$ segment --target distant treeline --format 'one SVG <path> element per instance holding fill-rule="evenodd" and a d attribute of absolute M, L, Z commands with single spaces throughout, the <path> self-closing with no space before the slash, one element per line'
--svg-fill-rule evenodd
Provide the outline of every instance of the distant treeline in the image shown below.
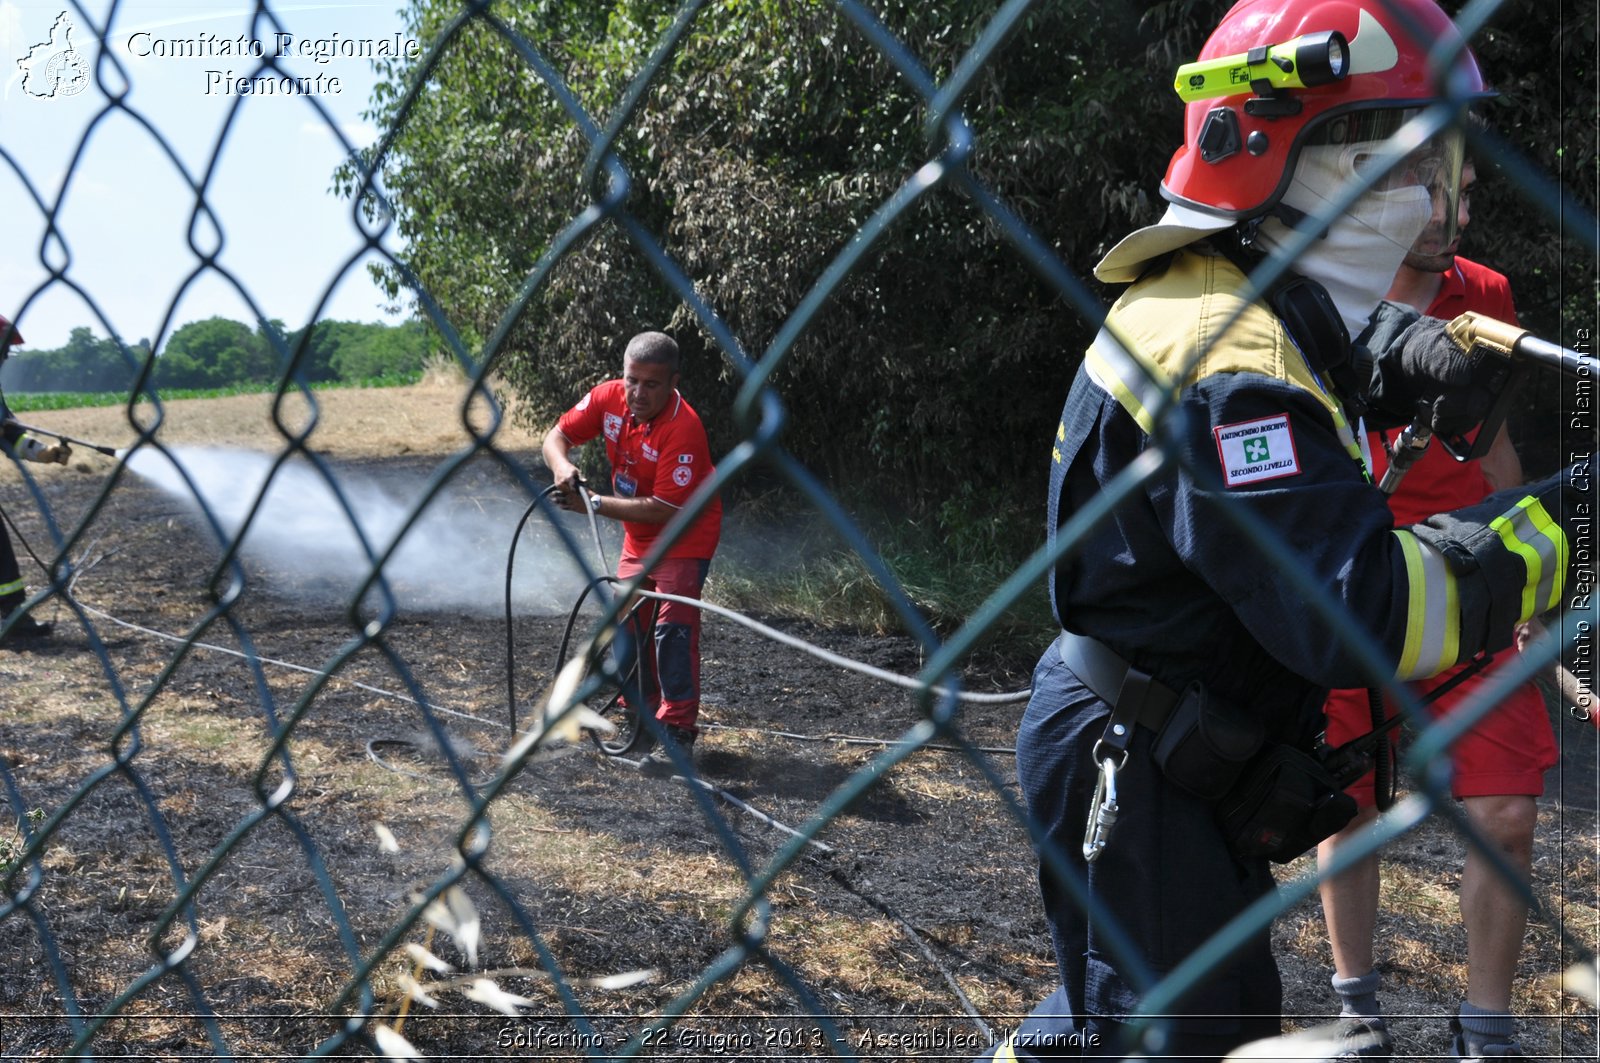
<path fill-rule="evenodd" d="M 285 356 L 298 350 L 305 330 L 289 332 L 276 319 L 255 328 L 219 316 L 186 324 L 175 331 L 155 358 L 153 381 L 158 389 L 208 389 L 277 382 L 283 376 Z M 0 386 L 9 392 L 128 392 L 149 355 L 149 340 L 130 345 L 97 337 L 88 327 L 74 328 L 66 345 L 55 349 L 15 348 L 0 372 Z M 426 327 L 414 321 L 397 326 L 325 320 L 312 326 L 305 353 L 297 365 L 307 383 L 366 380 L 421 372 L 429 347 Z"/>

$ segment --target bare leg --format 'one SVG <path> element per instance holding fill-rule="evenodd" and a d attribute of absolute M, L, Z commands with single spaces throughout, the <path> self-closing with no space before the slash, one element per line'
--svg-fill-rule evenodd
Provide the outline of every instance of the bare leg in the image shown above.
<path fill-rule="evenodd" d="M 1365 975 L 1374 969 L 1373 943 L 1380 889 L 1380 869 L 1378 857 L 1373 853 L 1345 871 L 1321 882 L 1319 887 L 1336 973 L 1339 978 L 1353 978 Z M 1341 831 L 1321 843 L 1318 848 L 1319 863 L 1326 864 L 1342 845 L 1376 818 L 1376 809 L 1362 809 L 1355 819 Z"/>
<path fill-rule="evenodd" d="M 1527 920 L 1527 906 L 1515 888 L 1477 850 L 1469 849 L 1461 879 L 1460 910 L 1468 938 L 1468 1001 L 1481 1009 L 1505 1012 L 1510 1010 L 1511 988 L 1520 954 Z M 1530 873 L 1536 814 L 1535 799 L 1527 795 L 1467 797 L 1462 800 L 1470 822 L 1504 857 L 1525 883 Z"/>

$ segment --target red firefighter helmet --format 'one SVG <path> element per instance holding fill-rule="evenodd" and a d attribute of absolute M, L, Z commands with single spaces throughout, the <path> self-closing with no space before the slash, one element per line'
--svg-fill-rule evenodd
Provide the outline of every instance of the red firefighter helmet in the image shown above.
<path fill-rule="evenodd" d="M 1336 35 L 1335 76 L 1316 85 L 1283 87 L 1257 80 L 1239 94 L 1193 100 L 1186 105 L 1184 145 L 1174 154 L 1162 184 L 1162 194 L 1171 201 L 1243 220 L 1263 213 L 1276 204 L 1293 174 L 1300 147 L 1314 138 L 1381 140 L 1397 127 L 1404 110 L 1442 99 L 1473 99 L 1488 95 L 1478 65 L 1450 18 L 1431 0 L 1242 0 L 1228 12 L 1201 50 L 1199 63 L 1248 54 L 1258 64 L 1265 51 L 1305 37 L 1320 41 L 1331 31 Z M 1363 114 L 1335 124 L 1337 116 Z"/>
<path fill-rule="evenodd" d="M 0 352 L 6 351 L 11 345 L 23 345 L 24 341 L 21 334 L 7 317 L 0 315 Z"/>

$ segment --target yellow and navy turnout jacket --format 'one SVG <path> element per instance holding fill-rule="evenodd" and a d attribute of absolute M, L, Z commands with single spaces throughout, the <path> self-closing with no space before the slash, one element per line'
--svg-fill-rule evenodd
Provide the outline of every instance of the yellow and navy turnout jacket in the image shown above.
<path fill-rule="evenodd" d="M 1260 717 L 1280 740 L 1307 743 L 1319 730 L 1323 689 L 1427 677 L 1478 652 L 1508 646 L 1516 622 L 1559 604 L 1569 558 L 1560 516 L 1564 486 L 1557 482 L 1506 494 L 1408 528 L 1396 528 L 1383 496 L 1371 482 L 1346 414 L 1268 307 L 1244 300 L 1245 278 L 1226 258 L 1189 247 L 1142 277 L 1119 298 L 1077 374 L 1063 412 L 1052 454 L 1049 526 L 1052 544 L 1075 515 L 1074 544 L 1050 577 L 1051 602 L 1064 629 L 1096 638 L 1142 670 L 1177 690 L 1194 681 Z M 1376 640 L 1393 672 L 1384 676 L 1366 672 L 1340 628 L 1350 620 Z M 1158 471 L 1097 521 L 1108 486 L 1129 467 L 1158 460 L 1167 455 Z M 1314 592 L 1308 596 L 1261 541 L 1264 534 L 1281 543 Z M 1331 615 L 1318 608 L 1314 595 L 1332 600 Z"/>

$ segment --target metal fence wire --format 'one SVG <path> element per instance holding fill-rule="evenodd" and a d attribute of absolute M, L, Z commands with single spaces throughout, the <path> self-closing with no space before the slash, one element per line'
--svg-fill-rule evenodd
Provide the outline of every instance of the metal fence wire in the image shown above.
<path fill-rule="evenodd" d="M 584 195 L 482 347 L 468 347 L 427 290 L 409 292 L 471 379 L 457 400 L 462 436 L 382 538 L 358 523 L 364 500 L 317 446 L 322 399 L 303 382 L 304 345 L 279 349 L 284 373 L 270 403 L 281 442 L 241 522 L 216 512 L 191 475 L 180 485 L 213 546 L 206 581 L 176 577 L 172 592 L 202 603 L 178 631 L 132 603 L 82 593 L 122 499 L 138 485 L 128 466 L 142 455 L 185 460 L 162 436 L 169 410 L 145 368 L 127 406 L 134 441 L 83 513 L 18 464 L 24 491 L 6 488 L 7 511 L 41 558 L 31 608 L 51 610 L 99 671 L 74 672 L 71 719 L 24 711 L 68 667 L 61 656 L 12 656 L 0 711 L 1 836 L 9 839 L 0 892 L 0 1056 L 303 1057 L 364 1054 L 550 1058 L 976 1056 L 1054 986 L 1054 966 L 1035 895 L 1013 942 L 1024 975 L 966 963 L 958 927 L 973 912 L 899 909 L 874 892 L 872 854 L 846 851 L 841 828 L 930 756 L 965 779 L 951 801 L 980 792 L 1011 835 L 973 876 L 1033 884 L 1040 833 L 1017 794 L 1013 758 L 973 737 L 962 667 L 1006 609 L 1030 595 L 1088 527 L 1126 505 L 1159 464 L 1136 467 L 1053 545 L 1032 555 L 959 630 L 938 636 L 863 528 L 782 438 L 786 400 L 780 372 L 877 241 L 929 197 L 962 196 L 1003 244 L 1086 322 L 1099 323 L 1107 307 L 1086 278 L 969 167 L 987 116 L 962 104 L 1012 36 L 1029 32 L 1027 0 L 1000 3 L 949 77 L 939 82 L 866 4 L 840 0 L 836 9 L 922 102 L 930 149 L 820 274 L 763 351 L 747 350 L 652 223 L 632 212 L 625 133 L 709 5 L 687 0 L 611 114 L 590 114 L 543 41 L 511 29 L 499 3 L 468 3 L 425 48 L 393 128 L 408 122 L 433 70 L 471 26 L 500 36 L 589 147 L 585 173 L 551 175 Z M 448 676 L 417 657 L 429 631 L 391 573 L 408 540 L 486 461 L 523 504 L 539 499 L 549 480 L 535 453 L 506 447 L 503 407 L 490 382 L 518 319 L 580 243 L 602 231 L 626 240 L 690 312 L 742 383 L 732 409 L 701 411 L 739 424 L 741 436 L 672 535 L 719 489 L 774 472 L 858 555 L 916 645 L 911 725 L 854 756 L 797 823 L 749 827 L 764 795 L 674 783 L 700 824 L 665 839 L 709 863 L 695 940 L 674 955 L 695 957 L 692 969 L 636 971 L 640 944 L 682 929 L 656 891 L 589 916 L 649 875 L 648 859 L 606 865 L 584 886 L 569 865 L 602 860 L 580 845 L 582 804 L 536 814 L 550 788 L 667 823 L 666 799 L 597 754 L 553 758 L 602 679 L 569 671 L 553 681 L 553 647 L 520 647 L 520 666 L 546 658 L 538 690 L 524 677 L 515 734 L 497 713 L 454 711 L 466 689 L 493 703 L 493 672 Z M 283 624 L 261 626 L 255 605 L 274 592 L 250 570 L 244 539 L 264 510 L 269 489 L 303 467 L 360 544 L 364 573 L 339 614 L 302 621 L 327 633 L 310 661 L 278 660 Z M 1441 755 L 1512 686 L 1548 671 L 1560 644 L 1552 635 L 1448 723 L 1428 724 L 1415 700 L 1405 763 L 1412 790 L 1348 851 L 1352 861 L 1432 830 L 1469 846 L 1485 844 L 1452 802 Z M 892 1015 L 864 1015 L 802 959 L 826 924 L 854 916 L 890 929 L 890 945 L 863 929 L 858 948 L 896 957 L 873 977 L 917 984 L 921 1000 Z M 1217 930 L 1205 947 L 1144 987 L 1146 1010 L 1159 1016 L 1251 935 L 1312 902 L 1320 872 L 1302 864 L 1273 897 Z M 1559 967 L 1592 963 L 1596 946 L 1595 849 L 1586 870 L 1561 865 L 1554 888 L 1520 888 Z M 1499 139 L 1478 135 L 1476 150 L 1490 154 L 1586 263 L 1595 257 L 1595 223 L 1553 179 Z M 25 330 L 28 305 L 57 285 L 97 303 L 77 282 L 56 221 L 75 185 L 72 167 L 55 187 L 34 184 L 8 144 L 0 155 L 46 224 L 44 287 L 6 296 Z M 78 135 L 86 148 L 111 116 L 138 122 L 196 192 L 196 219 L 207 214 L 209 188 L 140 112 L 132 74 L 108 52 L 93 72 L 102 103 Z M 1594 1053 L 1595 1012 L 1581 985 L 1538 1015 L 1548 1055 Z M 1338 609 L 1273 530 L 1240 520 L 1238 540 L 1328 616 Z M 540 549 L 564 553 L 589 581 L 606 574 L 584 528 L 541 500 L 533 523 L 553 530 Z M 575 640 L 604 638 L 623 601 L 607 590 L 581 619 Z M 1589 403 L 1563 409 L 1572 454 L 1592 450 L 1595 424 Z M 796 898 L 848 884 L 854 907 L 791 915 Z M 216 750 L 205 776 L 230 792 L 199 792 L 180 744 Z M 402 274 L 407 265 L 384 251 L 381 222 L 352 213 L 352 230 Z M 210 711 L 253 721 L 254 738 L 202 733 Z M 1459 21 L 1470 39 L 1498 5 L 1470 4 Z M 531 865 L 562 869 L 562 890 L 529 886 Z M 1008 981 L 1010 1007 L 984 1006 L 984 980 Z M 1345 621 L 1339 629 L 1382 672 L 1372 640 Z M 369 864 L 397 846 L 396 871 L 374 887 Z M 105 14 L 74 3 L 74 18 L 104 39 Z M 197 249 L 194 268 L 249 291 Z M 270 33 L 280 4 L 257 3 L 254 28 Z M 378 717 L 394 744 L 359 742 Z M 1253 278 L 1260 284 L 1293 264 L 1275 256 Z M 231 143 L 224 127 L 206 163 L 214 171 Z M 487 621 L 472 628 L 488 648 L 500 637 Z M 1437 125 L 1457 120 L 1444 106 L 1421 119 Z M 1570 610 L 1558 635 L 1593 619 Z M 819 683 L 840 661 L 807 664 Z M 367 161 L 386 162 L 391 128 Z M 249 680 L 217 693 L 225 670 Z M 65 738 L 80 754 L 65 758 L 50 742 Z M 1592 814 L 1569 828 L 1593 836 Z M 1065 853 L 1043 858 L 1068 875 Z M 332 122 L 310 96 L 306 113 Z M 227 749 L 248 749 L 248 771 Z"/>

